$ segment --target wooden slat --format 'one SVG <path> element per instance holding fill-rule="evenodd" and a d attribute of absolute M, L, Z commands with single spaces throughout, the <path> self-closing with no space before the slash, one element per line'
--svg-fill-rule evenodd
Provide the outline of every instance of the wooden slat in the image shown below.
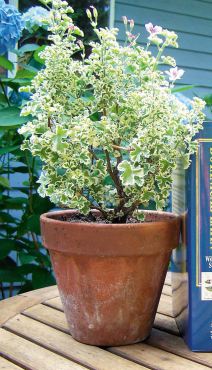
<path fill-rule="evenodd" d="M 181 337 L 162 332 L 159 330 L 153 329 L 151 333 L 151 335 L 146 342 L 146 343 L 156 347 L 183 357 L 193 361 L 199 362 L 199 363 L 207 366 L 212 367 L 212 353 L 208 353 L 192 352 L 190 351 L 184 341 Z M 197 367 L 198 369 L 198 365 L 196 365 Z"/>
<path fill-rule="evenodd" d="M 15 362 L 28 369 L 33 370 L 81 370 L 85 369 L 85 367 L 75 363 L 37 345 L 3 329 L 0 329 L 0 353 L 8 359 Z"/>
<path fill-rule="evenodd" d="M 176 323 L 174 318 L 158 313 L 157 312 L 154 323 L 154 327 L 163 331 L 165 331 L 171 333 L 175 335 L 179 335 L 179 331 Z"/>
<path fill-rule="evenodd" d="M 40 304 L 38 304 L 24 311 L 23 310 L 23 314 L 34 319 L 51 326 L 54 328 L 61 330 L 67 333 L 69 333 L 68 325 L 65 317 L 64 313 L 50 307 Z"/>
<path fill-rule="evenodd" d="M 55 296 L 59 296 L 59 292 L 56 284 L 52 286 L 47 287 L 39 289 L 38 289 L 24 293 L 18 296 L 32 297 L 31 298 L 39 297 L 42 301 L 46 299 L 50 299 L 50 298 Z"/>
<path fill-rule="evenodd" d="M 29 300 L 26 306 L 26 304 L 16 302 L 14 310 L 10 311 L 10 317 L 12 312 L 14 317 L 7 321 L 3 326 L 11 332 L 0 329 L 0 353 L 8 359 L 17 363 L 21 366 L 27 367 L 31 369 L 55 369 L 55 365 L 59 369 L 76 369 L 91 368 L 97 370 L 106 370 L 111 368 L 116 370 L 145 369 L 149 368 L 157 370 L 188 370 L 202 370 L 208 368 L 212 368 L 212 354 L 191 353 L 181 338 L 171 311 L 171 290 L 170 281 L 171 275 L 168 273 L 164 287 L 154 325 L 151 335 L 146 342 L 128 346 L 109 348 L 109 352 L 97 347 L 89 346 L 76 342 L 68 333 L 68 327 L 63 310 L 62 304 L 57 291 L 48 288 L 40 297 L 39 291 L 29 292 L 27 297 L 36 300 L 45 304 L 36 304 L 32 307 L 32 300 L 29 308 Z M 51 362 L 47 361 L 46 367 L 39 367 L 42 362 L 50 352 Z M 23 311 L 23 315 L 14 315 L 17 310 Z M 59 359 L 59 366 L 52 357 L 57 356 Z M 19 367 L 11 363 L 11 369 L 19 369 Z M 13 350 L 14 346 L 10 345 L 11 342 L 15 343 L 15 354 Z M 2 357 L 0 357 L 0 370 L 1 368 L 1 361 Z M 14 299 L 9 299 L 7 304 Z M 4 369 L 10 369 L 9 366 Z M 76 364 L 77 361 L 80 365 Z"/>
<path fill-rule="evenodd" d="M 157 311 L 158 312 L 165 315 L 172 317 L 173 317 L 172 304 L 172 298 L 173 297 L 162 294 L 160 300 L 159 305 Z"/>
<path fill-rule="evenodd" d="M 170 285 L 164 285 L 163 287 L 162 294 L 170 296 L 172 296 L 172 289 Z"/>
<path fill-rule="evenodd" d="M 146 369 L 146 367 L 141 366 L 94 346 L 85 345 L 74 340 L 71 336 L 32 319 L 22 315 L 18 315 L 6 323 L 5 327 L 13 332 L 21 335 L 25 338 L 38 344 L 61 355 L 71 359 L 83 365 L 93 369 L 102 370 L 114 369 L 115 370 L 131 370 Z"/>
<path fill-rule="evenodd" d="M 170 285 L 171 287 L 171 272 L 169 271 L 168 270 L 165 281 L 165 285 Z"/>
<path fill-rule="evenodd" d="M 2 357 L 0 357 L 0 369 L 3 370 L 21 370 L 21 368 L 13 363 L 9 361 Z"/>
<path fill-rule="evenodd" d="M 49 287 L 30 292 L 7 299 L 1 301 L 0 304 L 0 326 L 1 326 L 10 318 L 21 312 L 21 311 L 25 309 L 41 302 L 47 299 L 53 298 L 54 297 L 59 295 L 58 290 L 56 286 L 51 286 L 53 287 Z"/>
<path fill-rule="evenodd" d="M 198 364 L 186 359 L 181 357 L 165 351 L 158 348 L 153 347 L 144 343 L 138 343 L 140 344 L 129 345 L 131 346 L 114 347 L 108 348 L 111 352 L 137 362 L 152 369 L 159 370 L 205 370 L 209 368 L 204 365 Z"/>
<path fill-rule="evenodd" d="M 59 310 L 63 312 L 64 311 L 62 303 L 60 297 L 56 297 L 54 298 L 53 298 L 43 302 L 43 304 L 44 304 L 51 307 Z"/>

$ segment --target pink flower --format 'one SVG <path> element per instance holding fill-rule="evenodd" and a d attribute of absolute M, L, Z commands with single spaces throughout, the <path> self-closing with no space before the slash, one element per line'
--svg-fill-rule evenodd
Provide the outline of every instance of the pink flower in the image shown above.
<path fill-rule="evenodd" d="M 75 30 L 75 26 L 72 24 L 71 23 L 68 27 L 70 31 L 71 29 L 71 31 Z"/>
<path fill-rule="evenodd" d="M 127 25 L 128 21 L 127 17 L 125 16 L 122 17 L 122 18 L 124 25 Z"/>
<path fill-rule="evenodd" d="M 162 32 L 162 27 L 155 25 L 154 27 L 152 23 L 147 23 L 149 24 L 145 24 L 145 27 L 148 33 L 151 33 L 149 34 L 154 35 Z"/>
<path fill-rule="evenodd" d="M 183 76 L 184 72 L 185 71 L 181 69 L 177 69 L 179 68 L 177 67 L 173 68 L 170 68 L 170 70 L 165 72 L 169 77 L 170 82 L 171 81 L 174 81 L 181 78 Z"/>
<path fill-rule="evenodd" d="M 130 40 L 134 40 L 136 37 L 136 35 L 131 34 L 133 33 L 128 33 L 128 39 Z"/>
<path fill-rule="evenodd" d="M 133 27 L 134 29 L 134 20 L 132 18 L 131 20 L 129 20 L 131 30 Z"/>

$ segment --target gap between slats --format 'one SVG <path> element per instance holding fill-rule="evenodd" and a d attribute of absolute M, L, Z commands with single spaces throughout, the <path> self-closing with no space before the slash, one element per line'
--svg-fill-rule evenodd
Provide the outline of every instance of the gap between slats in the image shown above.
<path fill-rule="evenodd" d="M 14 362 L 25 369 L 30 370 L 57 370 L 55 369 L 64 370 L 81 370 L 88 369 L 87 367 L 79 365 L 77 363 L 62 357 L 57 354 L 29 341 L 28 341 L 20 336 L 1 328 L 0 331 L 0 354 L 10 361 Z"/>
<path fill-rule="evenodd" d="M 126 364 L 118 358 L 111 358 L 105 350 L 96 347 L 85 345 L 75 341 L 71 336 L 37 321 L 36 318 L 32 319 L 23 315 L 18 315 L 18 316 L 9 320 L 5 327 L 8 330 L 14 333 L 30 340 L 39 345 L 58 354 L 82 364 L 91 369 L 106 370 L 113 367 L 116 362 L 116 370 L 129 370 L 133 367 L 126 363 Z M 146 346 L 147 344 L 149 346 L 149 350 L 154 352 L 153 347 L 163 351 L 156 352 L 163 358 L 164 352 L 171 353 L 177 356 L 208 366 L 212 366 L 211 354 L 193 353 L 189 351 L 182 338 L 153 329 L 151 335 L 145 343 L 141 343 L 131 346 L 130 345 L 131 350 L 135 345 L 136 351 L 140 347 L 141 351 L 144 351 L 148 358 Z M 115 347 L 115 355 L 121 355 L 120 352 L 116 353 L 116 348 L 123 350 L 124 358 L 126 354 L 125 351 L 129 346 Z M 98 365 L 98 361 L 102 358 L 105 362 L 107 360 L 108 367 Z M 135 359 L 137 363 L 141 363 L 139 359 Z M 142 363 L 142 365 L 147 366 L 151 364 Z M 108 349 L 113 353 L 114 353 L 114 349 Z M 168 356 L 170 361 L 173 356 Z M 180 365 L 184 365 L 183 360 Z M 67 345 L 67 341 L 71 342 Z M 134 361 L 134 358 L 130 360 Z M 187 361 L 185 365 L 187 367 Z"/>
<path fill-rule="evenodd" d="M 56 320 L 55 318 L 55 321 L 53 316 L 56 310 L 52 308 L 46 307 L 47 308 L 41 307 L 39 307 L 43 305 L 40 305 L 35 308 L 30 308 L 23 313 L 28 315 L 27 316 L 46 324 L 68 333 L 68 327 L 65 321 L 65 319 L 64 314 L 60 311 L 58 311 L 58 312 L 61 319 L 60 321 L 58 315 Z M 166 333 L 162 331 L 157 330 L 156 332 L 160 332 L 162 337 L 163 334 L 166 335 Z M 168 338 L 173 338 L 173 342 L 174 341 L 175 335 L 167 334 L 172 336 Z M 148 365 L 146 363 L 141 363 L 146 366 Z M 154 346 L 158 347 L 154 341 Z M 184 341 L 179 337 L 177 338 L 182 341 Z M 168 319 L 172 319 L 174 321 L 175 320 L 169 317 Z M 162 354 L 160 353 L 163 358 L 163 352 Z M 178 355 L 182 355 L 179 352 Z M 151 342 L 151 338 L 150 336 L 150 340 Z"/>
<path fill-rule="evenodd" d="M 98 347 L 86 345 L 78 342 L 73 339 L 70 334 L 67 334 L 54 328 L 50 327 L 45 324 L 40 322 L 35 319 L 30 318 L 23 315 L 16 315 L 18 316 L 8 321 L 5 327 L 5 329 L 44 348 L 84 366 L 87 368 L 94 370 L 106 370 L 110 369 L 121 370 L 132 370 L 147 369 L 139 366 L 132 362 Z"/>
<path fill-rule="evenodd" d="M 21 370 L 24 368 L 22 367 L 21 367 L 15 363 L 10 361 L 4 357 L 0 355 L 0 369 L 5 370 Z"/>
<path fill-rule="evenodd" d="M 162 350 L 159 348 L 151 346 L 146 343 L 140 343 L 129 346 L 117 347 L 112 347 L 107 349 L 113 353 L 120 355 L 127 359 L 131 360 L 156 370 L 189 370 L 204 370 L 209 369 L 209 367 L 201 364 L 188 359 L 184 357 L 179 356 L 167 351 Z"/>

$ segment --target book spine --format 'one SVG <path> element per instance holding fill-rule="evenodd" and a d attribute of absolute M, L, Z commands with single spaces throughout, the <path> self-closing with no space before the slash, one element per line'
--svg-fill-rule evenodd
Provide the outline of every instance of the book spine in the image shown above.
<path fill-rule="evenodd" d="M 198 149 L 196 154 L 192 159 L 192 165 L 188 172 L 187 195 L 188 214 L 187 225 L 187 263 L 188 269 L 189 311 L 188 326 L 189 330 L 188 343 L 193 351 L 212 351 L 212 257 L 212 230 L 211 226 L 212 218 L 212 130 L 212 124 L 205 124 L 204 129 L 197 138 L 198 142 Z"/>
<path fill-rule="evenodd" d="M 179 327 L 185 337 L 188 344 L 193 351 L 212 351 L 212 123 L 207 122 L 197 138 L 198 142 L 198 149 L 196 154 L 192 156 L 191 166 L 186 172 L 186 178 L 185 187 L 181 185 L 184 183 L 178 179 L 178 187 L 174 176 L 173 195 L 173 211 L 182 214 L 184 222 L 182 237 L 182 241 L 178 251 L 173 253 L 173 260 L 178 262 L 178 270 L 173 273 L 173 280 L 178 279 L 178 286 L 181 288 L 177 295 L 173 290 L 173 301 L 174 307 L 181 307 L 181 311 L 177 309 L 178 314 L 176 319 Z M 186 308 L 183 316 L 182 312 L 183 307 Z"/>
<path fill-rule="evenodd" d="M 200 288 L 201 296 L 201 301 L 212 301 L 212 138 L 207 138 L 203 137 L 198 139 L 198 150 L 196 156 L 196 178 L 191 181 L 195 181 L 196 195 L 195 204 L 196 202 L 195 223 L 196 236 L 195 245 L 195 255 L 196 259 L 195 264 L 195 286 Z M 190 235 L 192 234 L 192 230 L 190 230 Z M 189 227 L 192 228 L 193 224 Z"/>

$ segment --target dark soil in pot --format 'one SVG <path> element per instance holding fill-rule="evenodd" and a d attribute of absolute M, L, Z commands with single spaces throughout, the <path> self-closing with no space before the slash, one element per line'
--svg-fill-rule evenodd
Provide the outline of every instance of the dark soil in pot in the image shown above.
<path fill-rule="evenodd" d="M 124 222 L 111 221 L 106 219 L 102 216 L 101 216 L 99 212 L 91 211 L 88 215 L 84 215 L 77 212 L 74 214 L 69 215 L 65 214 L 62 214 L 59 218 L 58 216 L 58 220 L 67 222 L 76 223 L 91 223 L 110 224 L 119 224 Z M 129 216 L 126 221 L 125 223 L 127 224 L 132 223 L 143 223 L 143 221 L 139 221 L 135 218 Z M 145 222 L 149 222 L 158 221 L 153 218 L 148 214 L 147 215 L 146 213 Z"/>
<path fill-rule="evenodd" d="M 164 281 L 172 249 L 177 247 L 179 239 L 180 219 L 170 213 L 146 212 L 146 222 L 140 223 L 114 224 L 98 222 L 76 222 L 78 215 L 77 211 L 60 211 L 41 215 L 41 224 L 44 246 L 49 249 L 64 309 L 69 326 L 71 335 L 76 339 L 84 343 L 95 345 L 108 346 L 122 345 L 142 341 L 150 334 Z M 62 220 L 71 220 L 75 222 L 67 222 Z M 93 212 L 97 218 L 99 213 Z"/>

